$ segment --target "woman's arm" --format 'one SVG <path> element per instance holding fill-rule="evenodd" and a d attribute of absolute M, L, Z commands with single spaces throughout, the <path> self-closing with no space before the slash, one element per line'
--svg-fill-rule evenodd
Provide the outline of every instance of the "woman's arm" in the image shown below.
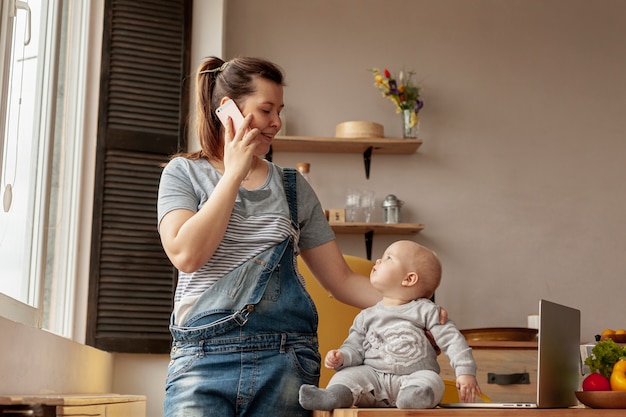
<path fill-rule="evenodd" d="M 159 231 L 163 247 L 168 257 L 175 267 L 184 272 L 193 272 L 203 266 L 213 255 L 223 237 L 229 222 L 239 188 L 245 176 L 250 170 L 254 156 L 255 146 L 250 144 L 259 132 L 256 128 L 248 130 L 252 117 L 248 115 L 237 132 L 234 132 L 232 121 L 225 126 L 223 168 L 224 172 L 207 201 L 197 213 L 187 210 L 181 209 L 170 212 L 164 216 L 159 225 Z"/>
<path fill-rule="evenodd" d="M 212 194 L 200 210 L 196 213 L 183 209 L 174 210 L 165 215 L 159 224 L 159 229 L 162 245 L 169 259 L 176 268 L 184 272 L 193 272 L 205 264 L 212 256 L 222 239 L 228 224 L 240 183 L 239 179 L 224 175 L 216 186 Z"/>
<path fill-rule="evenodd" d="M 327 291 L 331 293 L 333 297 L 342 302 L 362 309 L 372 306 L 382 299 L 381 294 L 371 286 L 369 278 L 354 272 L 350 269 L 338 247 L 335 240 L 333 240 L 312 249 L 302 250 L 300 255 L 313 275 Z"/>
<path fill-rule="evenodd" d="M 317 247 L 301 251 L 300 255 L 313 275 L 327 291 L 329 291 L 338 301 L 363 309 L 372 306 L 382 299 L 382 295 L 370 285 L 369 278 L 354 272 L 349 268 L 334 239 Z M 448 317 L 447 311 L 441 306 L 439 316 L 441 324 L 446 324 Z M 432 344 L 438 349 L 432 338 L 432 335 L 428 334 Z"/>

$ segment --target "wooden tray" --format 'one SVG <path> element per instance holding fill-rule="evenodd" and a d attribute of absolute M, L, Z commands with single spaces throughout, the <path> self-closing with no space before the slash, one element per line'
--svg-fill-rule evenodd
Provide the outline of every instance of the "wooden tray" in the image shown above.
<path fill-rule="evenodd" d="M 501 328 L 486 328 L 466 329 L 460 331 L 468 341 L 534 341 L 537 337 L 537 329 L 511 327 Z"/>

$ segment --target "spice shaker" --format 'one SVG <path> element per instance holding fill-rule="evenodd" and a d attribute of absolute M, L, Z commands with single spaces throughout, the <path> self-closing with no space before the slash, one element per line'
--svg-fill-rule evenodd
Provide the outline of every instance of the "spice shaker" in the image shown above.
<path fill-rule="evenodd" d="M 400 215 L 400 208 L 404 202 L 400 200 L 393 194 L 389 194 L 383 201 L 382 205 L 383 209 L 383 217 L 384 223 L 391 224 L 399 223 Z"/>

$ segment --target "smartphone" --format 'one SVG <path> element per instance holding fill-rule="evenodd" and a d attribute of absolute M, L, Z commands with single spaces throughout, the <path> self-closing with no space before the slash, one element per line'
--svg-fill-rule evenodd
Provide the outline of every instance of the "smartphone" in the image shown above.
<path fill-rule="evenodd" d="M 225 127 L 228 122 L 228 116 L 232 119 L 234 128 L 236 132 L 244 121 L 244 117 L 234 101 L 231 99 L 226 102 L 216 109 L 216 115 Z"/>

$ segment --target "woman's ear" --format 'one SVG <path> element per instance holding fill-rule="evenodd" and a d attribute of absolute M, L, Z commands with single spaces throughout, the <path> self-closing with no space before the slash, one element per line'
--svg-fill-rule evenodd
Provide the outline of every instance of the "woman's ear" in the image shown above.
<path fill-rule="evenodd" d="M 224 96 L 221 100 L 220 102 L 220 106 L 222 105 L 229 100 L 231 100 L 228 96 Z"/>
<path fill-rule="evenodd" d="M 415 285 L 419 282 L 419 277 L 417 273 L 415 272 L 409 272 L 405 277 L 402 282 L 402 285 L 406 287 L 410 287 Z"/>

